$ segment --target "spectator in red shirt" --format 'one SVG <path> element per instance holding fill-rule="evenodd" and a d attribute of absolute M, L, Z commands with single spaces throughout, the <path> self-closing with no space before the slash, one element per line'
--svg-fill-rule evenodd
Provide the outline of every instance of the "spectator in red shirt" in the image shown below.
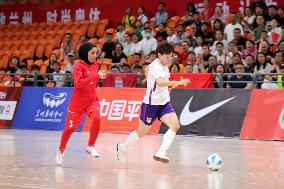
<path fill-rule="evenodd" d="M 189 50 L 190 46 L 189 47 L 189 42 L 185 41 L 181 43 L 182 49 L 183 50 L 181 54 L 179 56 L 179 63 L 185 65 L 187 64 L 187 58 L 190 52 Z"/>
<path fill-rule="evenodd" d="M 205 20 L 209 20 L 213 14 L 214 13 L 214 9 L 213 11 L 212 6 L 210 8 L 209 1 L 210 0 L 205 0 L 203 1 L 204 9 L 201 13 L 202 18 Z"/>
<path fill-rule="evenodd" d="M 74 54 L 77 59 L 77 48 L 76 44 L 72 41 L 72 34 L 70 33 L 66 33 L 65 36 L 65 40 L 61 45 L 60 51 L 61 49 L 60 59 L 61 61 L 65 61 L 64 60 L 70 52 L 74 53 Z"/>

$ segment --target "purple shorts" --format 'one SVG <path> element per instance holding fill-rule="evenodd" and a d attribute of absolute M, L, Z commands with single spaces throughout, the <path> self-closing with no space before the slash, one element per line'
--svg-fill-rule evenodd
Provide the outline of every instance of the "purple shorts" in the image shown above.
<path fill-rule="evenodd" d="M 169 102 L 164 105 L 151 105 L 143 103 L 142 104 L 141 109 L 140 120 L 146 125 L 150 126 L 158 117 L 159 121 L 161 117 L 169 113 L 174 112 L 175 112 L 171 104 L 171 102 Z"/>

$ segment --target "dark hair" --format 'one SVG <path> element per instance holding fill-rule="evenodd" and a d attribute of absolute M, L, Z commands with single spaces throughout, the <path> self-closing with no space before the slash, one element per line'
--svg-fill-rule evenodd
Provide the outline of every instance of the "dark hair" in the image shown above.
<path fill-rule="evenodd" d="M 221 20 L 217 18 L 217 19 L 214 20 L 213 25 L 213 31 L 215 29 L 214 26 L 216 22 L 219 22 L 221 26 L 220 27 L 222 28 L 219 28 L 223 30 L 224 29 L 224 25 L 222 21 Z M 221 31 L 221 30 L 220 29 L 220 31 Z M 223 32 L 222 31 L 222 33 L 223 33 Z"/>
<path fill-rule="evenodd" d="M 116 42 L 115 47 L 118 45 L 120 45 L 122 49 L 123 52 L 123 45 L 119 43 L 117 43 Z"/>
<path fill-rule="evenodd" d="M 165 3 L 163 2 L 158 2 L 158 5 L 162 5 L 165 6 Z"/>
<path fill-rule="evenodd" d="M 253 40 L 252 40 L 248 40 L 245 42 L 251 42 L 254 46 L 255 44 Z"/>
<path fill-rule="evenodd" d="M 226 69 L 224 65 L 219 63 L 220 64 L 216 64 L 214 67 L 214 71 L 217 72 L 217 67 L 220 66 L 224 69 L 224 74 L 226 71 Z"/>
<path fill-rule="evenodd" d="M 217 57 L 213 55 L 209 56 L 209 57 L 208 61 L 212 56 L 216 61 L 217 59 Z"/>
<path fill-rule="evenodd" d="M 21 64 L 20 66 L 19 64 L 19 69 L 27 69 L 27 66 L 25 64 Z"/>
<path fill-rule="evenodd" d="M 73 72 L 67 71 L 64 72 L 67 74 L 71 74 Z"/>
<path fill-rule="evenodd" d="M 124 64 L 120 67 L 125 67 L 130 68 L 130 65 L 126 64 Z"/>
<path fill-rule="evenodd" d="M 284 40 L 280 40 L 282 41 L 279 41 L 278 46 L 278 50 L 280 46 L 280 44 L 284 42 Z"/>
<path fill-rule="evenodd" d="M 141 8 L 142 9 L 144 14 L 145 14 L 145 7 L 141 5 L 137 8 Z"/>
<path fill-rule="evenodd" d="M 37 64 L 33 64 L 31 67 L 31 70 L 40 70 L 40 68 Z"/>
<path fill-rule="evenodd" d="M 192 7 L 192 11 L 193 13 L 196 12 L 196 8 L 194 3 L 192 2 L 188 2 L 187 5 L 187 9 L 188 13 L 189 11 L 188 7 L 191 6 Z"/>
<path fill-rule="evenodd" d="M 112 36 L 112 33 L 107 33 L 106 36 Z"/>
<path fill-rule="evenodd" d="M 163 42 L 159 44 L 157 48 L 157 53 L 162 54 L 169 54 L 175 51 L 174 50 L 174 49 L 172 45 L 166 42 Z"/>
<path fill-rule="evenodd" d="M 222 45 L 224 48 L 224 46 L 223 42 L 220 42 L 220 41 L 216 43 L 216 47 L 218 45 Z"/>
<path fill-rule="evenodd" d="M 66 32 L 64 36 L 70 35 L 72 38 L 72 34 L 70 32 Z"/>
<path fill-rule="evenodd" d="M 143 69 L 143 66 L 138 64 L 134 65 L 133 69 Z"/>
<path fill-rule="evenodd" d="M 277 6 L 273 5 L 269 5 L 267 8 L 267 9 L 272 8 L 277 9 Z"/>
<path fill-rule="evenodd" d="M 151 51 L 149 55 L 150 55 L 154 54 L 157 55 L 157 51 Z"/>
<path fill-rule="evenodd" d="M 56 61 L 55 61 L 53 62 L 52 63 L 52 67 L 55 63 L 56 64 L 60 65 L 60 63 Z"/>
<path fill-rule="evenodd" d="M 257 55 L 256 61 L 254 62 L 256 62 L 256 66 L 257 70 L 259 70 L 261 65 L 260 64 L 258 60 L 258 55 L 262 54 L 265 58 L 265 63 L 264 61 L 263 67 L 265 68 L 267 64 L 268 64 L 266 60 L 267 60 L 265 54 L 261 52 L 260 51 Z"/>
<path fill-rule="evenodd" d="M 120 68 L 116 65 L 114 65 L 110 67 L 110 71 L 112 68 L 116 68 L 118 69 Z"/>
<path fill-rule="evenodd" d="M 240 65 L 244 67 L 244 64 L 240 62 L 239 62 L 234 65 Z"/>
<path fill-rule="evenodd" d="M 236 28 L 233 30 L 237 30 L 241 32 L 240 28 Z"/>
<path fill-rule="evenodd" d="M 178 63 L 172 63 L 169 68 L 170 73 L 173 66 L 177 66 L 178 70 L 179 73 L 180 71 L 180 67 Z"/>
<path fill-rule="evenodd" d="M 137 55 L 138 56 L 141 58 L 141 54 L 139 53 L 135 53 L 133 56 Z"/>

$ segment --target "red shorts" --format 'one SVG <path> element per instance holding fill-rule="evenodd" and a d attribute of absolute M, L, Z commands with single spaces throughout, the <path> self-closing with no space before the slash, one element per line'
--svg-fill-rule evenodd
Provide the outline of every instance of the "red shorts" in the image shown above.
<path fill-rule="evenodd" d="M 70 113 L 86 113 L 87 117 L 88 115 L 89 117 L 92 112 L 96 112 L 96 111 L 100 112 L 100 107 L 99 100 L 94 100 L 96 101 L 93 101 L 84 108 L 83 111 L 77 112 L 72 111 L 68 110 Z"/>

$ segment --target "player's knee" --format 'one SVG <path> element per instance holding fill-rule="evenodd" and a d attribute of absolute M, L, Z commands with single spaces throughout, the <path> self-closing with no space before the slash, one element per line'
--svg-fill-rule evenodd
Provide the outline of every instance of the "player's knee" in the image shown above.
<path fill-rule="evenodd" d="M 180 124 L 178 122 L 174 122 L 172 126 L 171 127 L 172 130 L 176 132 L 180 129 Z"/>

